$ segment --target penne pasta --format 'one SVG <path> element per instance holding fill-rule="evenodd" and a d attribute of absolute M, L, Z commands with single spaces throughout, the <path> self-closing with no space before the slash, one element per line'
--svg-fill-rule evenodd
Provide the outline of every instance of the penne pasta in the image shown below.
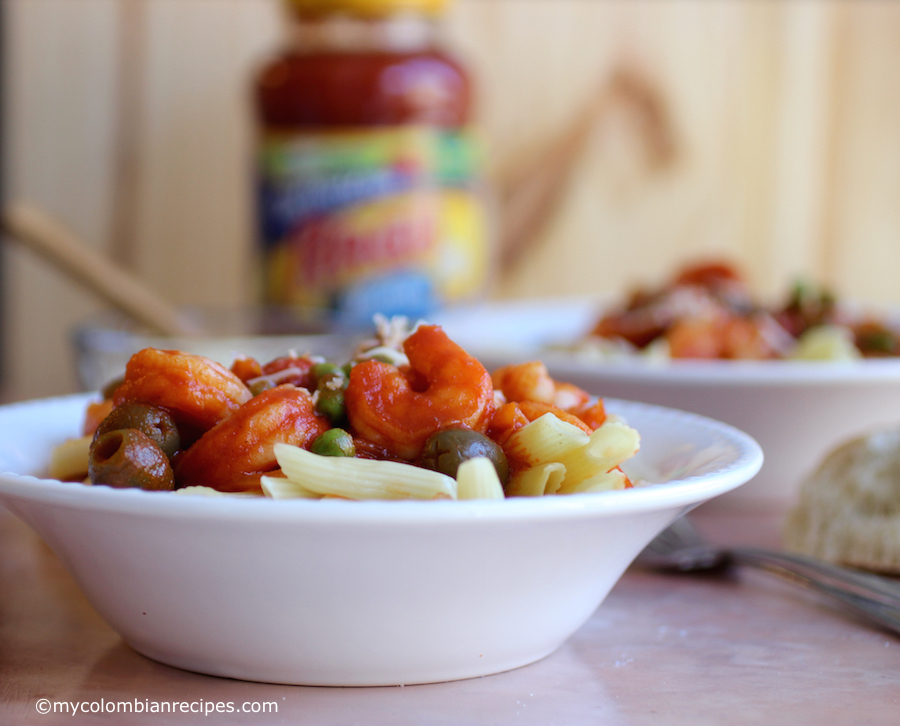
<path fill-rule="evenodd" d="M 546 494 L 553 494 L 558 491 L 565 477 L 565 468 L 561 463 L 551 462 L 511 474 L 505 489 L 507 497 L 518 496 L 542 496 Z"/>
<path fill-rule="evenodd" d="M 592 433 L 587 444 L 560 457 L 559 461 L 565 466 L 566 476 L 559 490 L 560 494 L 574 493 L 582 482 L 611 471 L 623 462 L 636 454 L 639 448 L 640 439 L 637 431 L 622 423 L 606 423 Z"/>
<path fill-rule="evenodd" d="M 219 491 L 210 487 L 198 485 L 194 485 L 175 490 L 175 494 L 190 496 L 223 497 L 234 496 L 254 496 L 241 493 L 228 493 Z"/>
<path fill-rule="evenodd" d="M 287 478 L 282 476 L 273 476 L 263 475 L 260 479 L 260 483 L 264 493 L 268 497 L 275 499 L 294 499 L 298 498 L 313 499 L 321 499 L 322 495 L 316 493 L 308 489 L 302 485 Z"/>
<path fill-rule="evenodd" d="M 48 472 L 50 478 L 66 481 L 79 481 L 87 477 L 89 468 L 89 452 L 92 439 L 91 435 L 66 440 L 52 451 Z"/>
<path fill-rule="evenodd" d="M 546 413 L 510 435 L 506 445 L 508 455 L 531 466 L 536 466 L 560 460 L 563 456 L 571 451 L 586 446 L 590 436 L 576 426 L 562 420 L 551 413 Z"/>
<path fill-rule="evenodd" d="M 566 494 L 597 492 L 626 489 L 628 481 L 626 475 L 619 468 L 615 468 L 610 471 L 595 475 L 583 480 L 566 490 Z"/>
<path fill-rule="evenodd" d="M 477 457 L 462 462 L 457 471 L 457 477 L 458 499 L 504 499 L 504 491 L 493 463 L 486 457 Z"/>
<path fill-rule="evenodd" d="M 441 473 L 398 462 L 345 457 L 322 456 L 291 445 L 278 443 L 274 447 L 275 457 L 287 479 L 315 493 L 353 499 L 416 499 L 457 498 L 457 482 L 453 478 Z"/>

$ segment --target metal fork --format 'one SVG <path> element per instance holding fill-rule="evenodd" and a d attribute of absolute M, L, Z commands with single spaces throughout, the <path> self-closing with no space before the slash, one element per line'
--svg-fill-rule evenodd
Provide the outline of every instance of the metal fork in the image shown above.
<path fill-rule="evenodd" d="M 722 548 L 711 545 L 694 528 L 684 515 L 654 539 L 636 559 L 639 564 L 654 569 L 683 572 L 692 572 L 722 570 L 734 565 L 744 565 L 758 568 L 810 589 L 830 596 L 858 614 L 896 633 L 900 633 L 900 582 L 876 575 L 836 565 L 808 556 L 776 550 L 747 547 Z"/>

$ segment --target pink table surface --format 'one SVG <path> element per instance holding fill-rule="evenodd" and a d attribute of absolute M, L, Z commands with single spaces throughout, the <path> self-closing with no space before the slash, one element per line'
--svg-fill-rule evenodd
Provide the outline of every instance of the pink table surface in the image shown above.
<path fill-rule="evenodd" d="M 0 508 L 0 724 L 162 724 L 166 723 L 279 724 L 511 724 L 524 725 L 627 724 L 817 724 L 900 724 L 900 638 L 864 624 L 812 594 L 763 573 L 744 570 L 725 577 L 655 574 L 632 567 L 585 626 L 556 652 L 540 662 L 511 672 L 471 680 L 414 687 L 342 689 L 279 686 L 208 677 L 161 665 L 133 652 L 96 614 L 51 551 L 19 519 Z M 277 705 L 277 713 L 63 715 L 39 715 L 36 704 L 43 698 L 58 702 L 163 701 Z M 780 516 L 776 513 L 730 514 L 708 509 L 695 514 L 701 529 L 717 541 L 775 545 L 779 538 Z"/>

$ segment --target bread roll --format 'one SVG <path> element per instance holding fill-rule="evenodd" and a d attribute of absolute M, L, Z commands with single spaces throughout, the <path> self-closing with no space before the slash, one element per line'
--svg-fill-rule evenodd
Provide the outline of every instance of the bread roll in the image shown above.
<path fill-rule="evenodd" d="M 788 549 L 820 557 L 826 560 L 900 576 L 900 427 L 880 430 L 848 442 L 831 452 L 802 485 L 798 504 L 788 515 L 785 530 L 785 544 Z"/>

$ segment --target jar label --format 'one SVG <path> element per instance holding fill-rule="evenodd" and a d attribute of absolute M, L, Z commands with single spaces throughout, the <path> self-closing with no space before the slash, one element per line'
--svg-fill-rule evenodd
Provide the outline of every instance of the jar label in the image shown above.
<path fill-rule="evenodd" d="M 471 131 L 404 126 L 314 133 L 268 133 L 261 150 L 259 185 L 264 297 L 270 303 L 332 310 L 340 324 L 370 326 L 373 313 L 425 316 L 442 305 L 473 297 L 483 290 L 489 270 L 488 227 L 480 185 L 481 153 Z"/>

